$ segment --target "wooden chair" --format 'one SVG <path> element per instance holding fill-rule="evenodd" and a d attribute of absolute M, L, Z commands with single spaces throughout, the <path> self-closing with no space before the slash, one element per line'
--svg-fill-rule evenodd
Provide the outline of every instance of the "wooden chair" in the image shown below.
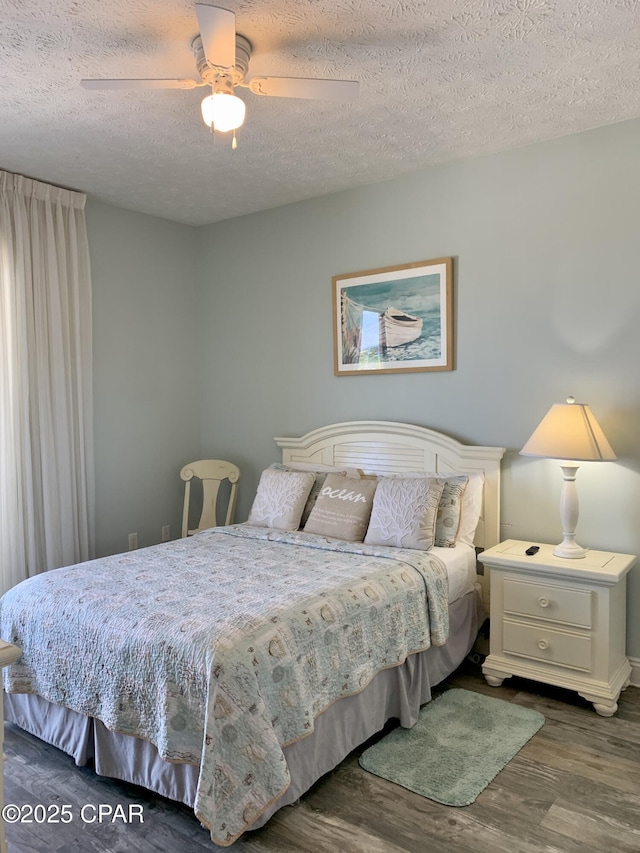
<path fill-rule="evenodd" d="M 185 465 L 180 472 L 180 476 L 185 482 L 185 490 L 182 529 L 182 537 L 188 536 L 217 525 L 216 510 L 220 485 L 227 479 L 230 484 L 230 494 L 224 525 L 232 524 L 235 508 L 237 485 L 240 475 L 240 470 L 235 464 L 221 460 L 200 460 Z M 202 481 L 203 496 L 201 517 L 196 528 L 188 529 L 191 484 L 191 480 L 195 477 Z"/>

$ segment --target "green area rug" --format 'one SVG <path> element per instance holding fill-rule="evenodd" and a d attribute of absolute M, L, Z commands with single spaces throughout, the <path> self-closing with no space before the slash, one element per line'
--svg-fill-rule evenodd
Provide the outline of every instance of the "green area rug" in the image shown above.
<path fill-rule="evenodd" d="M 410 729 L 395 729 L 361 755 L 359 763 L 366 770 L 440 803 L 452 806 L 468 806 L 542 726 L 545 721 L 543 714 L 505 701 L 461 689 L 451 689 L 423 707 L 417 723 Z"/>

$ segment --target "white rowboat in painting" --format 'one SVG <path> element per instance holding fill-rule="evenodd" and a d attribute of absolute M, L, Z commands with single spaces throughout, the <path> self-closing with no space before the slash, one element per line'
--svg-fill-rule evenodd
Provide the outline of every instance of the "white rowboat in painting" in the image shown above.
<path fill-rule="evenodd" d="M 423 319 L 392 307 L 388 307 L 380 316 L 380 337 L 383 347 L 394 347 L 409 343 L 420 337 L 422 331 Z"/>
<path fill-rule="evenodd" d="M 388 348 L 402 346 L 415 340 L 422 335 L 423 322 L 421 318 L 390 306 L 381 312 L 356 302 L 342 293 L 341 300 L 342 360 L 344 364 L 353 364 L 385 354 Z"/>

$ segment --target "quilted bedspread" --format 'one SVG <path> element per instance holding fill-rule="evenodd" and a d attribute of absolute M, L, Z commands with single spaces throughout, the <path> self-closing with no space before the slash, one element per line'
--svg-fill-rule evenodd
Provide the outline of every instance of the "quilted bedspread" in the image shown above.
<path fill-rule="evenodd" d="M 6 691 L 36 694 L 78 712 L 100 718 L 109 729 L 151 740 L 164 759 L 201 765 L 194 811 L 218 845 L 230 845 L 289 785 L 289 776 L 282 747 L 312 733 L 315 718 L 337 699 L 361 691 L 381 669 L 398 665 L 411 653 L 446 642 L 448 631 L 448 584 L 445 566 L 432 553 L 343 542 L 310 535 L 238 525 L 210 530 L 190 538 L 43 573 L 14 587 L 0 601 L 0 635 L 23 649 L 22 659 L 4 673 Z"/>

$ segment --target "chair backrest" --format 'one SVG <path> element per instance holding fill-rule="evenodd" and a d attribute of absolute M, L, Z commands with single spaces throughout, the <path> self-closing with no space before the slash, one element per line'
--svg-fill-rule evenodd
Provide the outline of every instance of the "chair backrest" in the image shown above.
<path fill-rule="evenodd" d="M 184 466 L 180 472 L 180 476 L 185 482 L 185 490 L 182 529 L 182 537 L 195 534 L 200 531 L 217 525 L 216 509 L 220 484 L 227 479 L 230 484 L 230 494 L 224 525 L 232 524 L 235 508 L 237 485 L 240 475 L 240 470 L 235 464 L 221 460 L 212 459 L 195 461 Z M 191 481 L 195 477 L 202 481 L 203 498 L 201 515 L 197 527 L 193 529 L 188 529 Z"/>

